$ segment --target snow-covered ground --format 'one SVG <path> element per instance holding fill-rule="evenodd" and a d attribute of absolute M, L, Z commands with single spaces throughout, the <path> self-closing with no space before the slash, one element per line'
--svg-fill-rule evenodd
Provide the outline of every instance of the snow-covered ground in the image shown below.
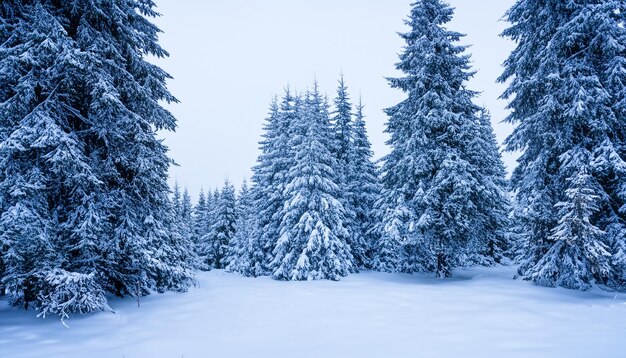
<path fill-rule="evenodd" d="M 133 300 L 112 300 L 111 305 L 117 314 L 106 313 L 71 318 L 66 329 L 55 316 L 37 320 L 32 312 L 18 311 L 0 301 L 0 357 L 126 357 L 338 357 L 626 357 L 626 295 L 616 295 L 595 289 L 584 293 L 574 291 L 536 287 L 526 282 L 511 279 L 513 268 L 458 270 L 454 279 L 439 280 L 426 276 L 367 272 L 350 276 L 339 282 L 280 282 L 265 278 L 250 279 L 219 271 L 199 274 L 199 287 L 183 294 L 153 295 L 144 299 L 139 309 Z"/>

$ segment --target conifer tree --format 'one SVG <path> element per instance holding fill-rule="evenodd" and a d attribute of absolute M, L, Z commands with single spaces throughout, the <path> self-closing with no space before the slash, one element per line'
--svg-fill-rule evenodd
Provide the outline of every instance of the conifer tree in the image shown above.
<path fill-rule="evenodd" d="M 560 286 L 573 289 L 586 289 L 590 288 L 596 277 L 608 277 L 610 270 L 610 254 L 607 247 L 602 240 L 605 233 L 589 220 L 599 209 L 601 190 L 589 172 L 589 158 L 591 153 L 578 147 L 563 154 L 560 159 L 565 170 L 571 173 L 565 195 L 566 200 L 555 205 L 559 210 L 559 223 L 552 231 L 550 238 L 554 242 L 549 251 L 536 265 L 538 269 L 533 271 L 531 278 L 540 285 L 549 286 Z"/>
<path fill-rule="evenodd" d="M 252 197 L 245 180 L 240 190 L 237 203 L 236 212 L 237 216 L 235 224 L 235 234 L 229 245 L 229 262 L 227 270 L 240 273 L 246 276 L 253 276 L 255 272 L 251 272 L 254 268 L 252 264 L 252 259 L 255 248 L 252 234 L 255 226 L 256 213 L 253 206 Z"/>
<path fill-rule="evenodd" d="M 175 130 L 175 118 L 159 104 L 176 101 L 166 88 L 167 73 L 146 61 L 147 56 L 163 57 L 168 55 L 157 43 L 158 30 L 148 19 L 157 16 L 152 2 L 134 0 L 109 3 L 72 0 L 59 2 L 40 2 L 4 1 L 0 6 L 0 143 L 0 253 L 3 269 L 2 285 L 14 304 L 26 307 L 33 301 L 38 309 L 63 315 L 78 311 L 85 312 L 107 309 L 103 292 L 120 296 L 157 290 L 183 289 L 193 282 L 191 272 L 183 269 L 184 245 L 172 239 L 176 231 L 172 223 L 166 178 L 170 161 L 166 148 L 156 135 L 157 130 Z M 64 305 L 61 313 L 58 299 L 77 287 L 71 283 L 81 282 L 80 296 Z M 153 251 L 155 240 L 164 250 L 157 253 Z M 157 236 L 153 222 L 159 225 Z M 167 253 L 183 253 L 176 257 Z M 89 301 L 88 307 L 79 305 Z"/>
<path fill-rule="evenodd" d="M 336 97 L 334 100 L 335 110 L 333 114 L 332 119 L 335 135 L 334 152 L 337 158 L 337 175 L 341 185 L 344 181 L 347 174 L 347 169 L 349 161 L 349 153 L 352 147 L 353 135 L 352 106 L 349 96 L 347 87 L 345 83 L 343 74 L 341 73 Z"/>
<path fill-rule="evenodd" d="M 191 199 L 189 195 L 187 187 L 185 187 L 181 196 L 180 188 L 177 182 L 175 182 L 172 198 L 171 209 L 171 219 L 172 224 L 175 228 L 175 232 L 173 233 L 174 239 L 184 250 L 178 254 L 185 256 L 185 261 L 188 265 L 187 269 L 191 270 L 199 265 L 195 250 L 195 244 L 196 240 L 194 232 L 194 224 L 192 214 L 192 206 Z M 155 223 L 151 225 L 157 226 Z"/>
<path fill-rule="evenodd" d="M 622 287 L 624 276 L 621 249 L 624 245 L 626 162 L 624 141 L 626 130 L 622 120 L 625 116 L 626 52 L 626 31 L 623 26 L 626 7 L 622 1 L 589 0 L 572 2 L 539 2 L 520 0 L 506 13 L 511 26 L 502 34 L 516 41 L 518 45 L 506 62 L 501 81 L 512 80 L 503 97 L 509 99 L 512 111 L 507 121 L 517 125 L 512 135 L 506 139 L 507 150 L 523 152 L 511 177 L 517 203 L 514 217 L 520 241 L 518 248 L 521 276 L 541 285 L 586 289 L 593 283 Z M 612 256 L 608 258 L 612 265 L 607 271 L 607 250 Z"/>
<path fill-rule="evenodd" d="M 376 222 L 375 205 L 380 195 L 380 186 L 378 176 L 378 170 L 372 161 L 373 154 L 366 130 L 362 104 L 359 100 L 353 125 L 351 146 L 349 147 L 347 168 L 345 182 L 344 196 L 347 203 L 346 207 L 352 220 L 352 237 L 350 241 L 351 251 L 358 267 L 372 268 L 373 264 L 375 244 L 376 240 L 374 226 Z"/>
<path fill-rule="evenodd" d="M 174 186 L 172 192 L 172 197 L 171 201 L 173 210 L 176 216 L 182 217 L 182 198 L 180 188 L 178 181 L 175 181 Z"/>
<path fill-rule="evenodd" d="M 192 218 L 193 206 L 191 202 L 191 198 L 189 194 L 188 189 L 189 188 L 185 187 L 181 198 L 181 218 L 189 225 L 191 224 Z"/>
<path fill-rule="evenodd" d="M 509 216 L 511 209 L 511 205 L 507 189 L 506 170 L 502 161 L 497 142 L 491 123 L 491 116 L 487 110 L 482 109 L 478 115 L 477 133 L 471 141 L 470 145 L 472 154 L 474 154 L 473 162 L 477 164 L 480 174 L 479 178 L 481 189 L 474 214 L 478 223 L 470 245 L 468 255 L 469 262 L 477 265 L 490 266 L 503 263 L 504 258 L 509 255 L 511 247 L 510 221 Z"/>
<path fill-rule="evenodd" d="M 354 132 L 352 116 L 352 104 L 349 97 L 348 90 L 344 80 L 343 74 L 341 74 L 338 83 L 337 93 L 334 102 L 334 111 L 331 117 L 332 126 L 334 133 L 334 144 L 332 148 L 332 152 L 335 156 L 337 166 L 334 170 L 336 175 L 336 181 L 339 187 L 339 198 L 345 210 L 345 225 L 348 231 L 348 243 L 354 258 L 356 267 L 364 267 L 366 246 L 363 237 L 361 236 L 356 217 L 356 208 L 352 208 L 352 203 L 349 199 L 348 189 L 353 186 L 348 179 L 350 172 L 354 138 Z"/>
<path fill-rule="evenodd" d="M 200 239 L 199 257 L 205 269 L 224 269 L 228 264 L 228 250 L 230 243 L 233 239 L 235 233 L 236 211 L 236 199 L 235 190 L 232 184 L 226 180 L 221 191 L 214 193 L 212 216 L 211 219 L 211 225 L 207 234 Z"/>
<path fill-rule="evenodd" d="M 250 275 L 255 276 L 265 275 L 270 273 L 269 265 L 273 258 L 273 250 L 279 236 L 279 229 L 282 209 L 285 203 L 284 193 L 287 182 L 287 172 L 293 164 L 293 150 L 289 144 L 294 125 L 300 114 L 300 99 L 287 88 L 283 97 L 279 104 L 276 98 L 271 103 L 270 112 L 265 125 L 263 139 L 260 144 L 261 153 L 253 170 L 253 187 L 251 195 L 257 212 L 257 218 L 252 236 L 254 245 Z"/>
<path fill-rule="evenodd" d="M 482 194 L 483 186 L 487 181 L 472 146 L 473 139 L 480 135 L 481 126 L 478 116 L 480 108 L 471 102 L 476 93 L 466 88 L 466 82 L 474 73 L 470 71 L 469 56 L 462 54 L 467 47 L 456 44 L 463 35 L 446 29 L 444 25 L 452 19 L 453 9 L 441 0 L 422 0 L 414 3 L 407 23 L 410 27 L 409 32 L 400 35 L 407 42 L 396 68 L 404 73 L 406 77 L 389 79 L 390 85 L 406 93 L 407 99 L 386 111 L 390 118 L 386 130 L 392 136 L 388 142 L 393 151 L 384 158 L 383 183 L 382 222 L 378 230 L 382 236 L 378 245 L 379 255 L 376 262 L 380 269 L 410 272 L 421 271 L 435 272 L 439 278 L 450 276 L 455 265 L 464 265 L 469 246 L 477 232 L 484 229 L 485 218 L 476 215 L 477 208 L 485 208 L 485 214 L 495 204 Z"/>
<path fill-rule="evenodd" d="M 201 188 L 196 205 L 192 208 L 192 227 L 193 233 L 194 243 L 197 244 L 199 238 L 203 236 L 207 233 L 206 227 L 207 227 L 206 223 L 207 215 L 206 216 L 207 206 L 206 197 L 202 188 Z"/>

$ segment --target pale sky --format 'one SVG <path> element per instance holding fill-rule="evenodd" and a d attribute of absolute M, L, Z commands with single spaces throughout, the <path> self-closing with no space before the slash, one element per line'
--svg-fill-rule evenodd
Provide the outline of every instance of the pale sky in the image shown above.
<path fill-rule="evenodd" d="M 170 154 L 180 166 L 171 168 L 171 180 L 188 187 L 194 200 L 201 187 L 205 189 L 221 186 L 227 177 L 238 187 L 244 178 L 249 178 L 258 154 L 258 143 L 271 98 L 275 94 L 282 94 L 285 85 L 303 91 L 317 77 L 321 90 L 334 97 L 339 74 L 342 70 L 354 102 L 361 93 L 365 107 L 368 132 L 377 159 L 386 153 L 384 126 L 387 119 L 383 109 L 394 105 L 403 99 L 402 93 L 389 87 L 384 77 L 399 75 L 394 66 L 404 43 L 397 34 L 407 29 L 402 20 L 409 15 L 411 0 L 181 0 L 156 0 L 159 11 L 163 16 L 155 21 L 164 32 L 160 38 L 161 45 L 170 53 L 170 57 L 156 62 L 175 78 L 169 82 L 170 91 L 182 102 L 168 107 L 178 120 L 178 131 L 165 134 L 165 143 L 170 147 Z M 485 106 L 492 112 L 494 128 L 500 142 L 511 132 L 512 126 L 501 123 L 507 114 L 505 102 L 498 99 L 505 87 L 495 81 L 502 71 L 502 64 L 515 44 L 498 36 L 508 24 L 501 19 L 515 0 L 449 0 L 456 9 L 455 18 L 447 28 L 467 34 L 462 43 L 472 45 L 468 52 L 472 54 L 474 68 L 478 72 L 468 87 L 483 93 L 476 103 Z M 504 154 L 505 163 L 510 170 L 515 162 L 512 155 Z"/>

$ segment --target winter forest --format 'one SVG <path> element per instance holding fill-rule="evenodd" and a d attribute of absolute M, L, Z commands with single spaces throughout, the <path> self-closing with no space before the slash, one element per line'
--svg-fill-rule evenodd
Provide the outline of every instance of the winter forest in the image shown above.
<path fill-rule="evenodd" d="M 178 123 L 168 106 L 181 105 L 167 84 L 173 77 L 154 61 L 176 55 L 161 47 L 155 18 L 161 16 L 152 0 L 51 1 L 0 0 L 0 304 L 0 333 L 11 326 L 26 330 L 48 321 L 55 330 L 122 316 L 134 304 L 140 314 L 161 300 L 176 311 L 177 301 L 195 298 L 198 312 L 209 306 L 220 284 L 243 290 L 270 286 L 273 295 L 296 295 L 286 303 L 303 299 L 291 290 L 346 290 L 356 283 L 393 291 L 392 281 L 425 282 L 457 300 L 440 299 L 436 309 L 445 312 L 488 289 L 509 290 L 507 298 L 557 294 L 556 301 L 603 299 L 612 316 L 624 323 L 626 280 L 626 2 L 622 0 L 515 1 L 503 17 L 507 27 L 500 36 L 515 44 L 500 70 L 499 83 L 507 87 L 500 97 L 509 105 L 507 118 L 492 118 L 490 108 L 478 104 L 481 89 L 468 84 L 477 73 L 463 30 L 450 27 L 456 9 L 444 0 L 416 0 L 408 6 L 395 65 L 398 75 L 384 78 L 404 99 L 384 109 L 387 154 L 374 153 L 368 131 L 367 88 L 353 89 L 345 76 L 347 67 L 337 72 L 335 92 L 324 93 L 314 75 L 303 90 L 286 83 L 255 121 L 263 124 L 256 163 L 241 187 L 233 175 L 219 188 L 206 187 L 196 196 L 168 174 L 175 162 L 161 133 L 176 131 Z M 589 356 L 599 345 L 570 353 L 554 350 L 486 350 L 482 356 Z M 403 351 L 354 351 L 331 348 L 307 353 L 318 356 L 405 356 Z M 626 324 L 616 325 L 607 319 L 600 324 L 605 335 L 623 337 Z M 502 144 L 498 142 L 493 125 L 501 120 L 514 126 Z M 310 356 L 296 350 L 257 350 L 261 356 Z M 508 172 L 501 153 L 519 153 L 516 166 Z M 42 356 L 47 348 L 38 351 L 8 350 L 6 356 Z M 599 355 L 619 357 L 619 337 Z M 36 341 L 0 340 L 0 355 L 14 344 Z M 163 351 L 136 350 L 133 356 L 166 356 Z M 490 279 L 473 290 L 464 287 L 486 275 Z M 64 354 L 62 348 L 47 356 L 84 356 L 86 351 Z M 220 313 L 214 313 L 206 324 L 220 325 Z M 514 319 L 515 310 L 499 315 L 499 321 Z M 435 350 L 425 356 L 460 356 Z M 223 356 L 238 356 L 235 351 L 217 350 Z M 410 299 L 392 305 L 412 306 Z M 182 350 L 170 350 L 171 356 L 181 356 Z"/>

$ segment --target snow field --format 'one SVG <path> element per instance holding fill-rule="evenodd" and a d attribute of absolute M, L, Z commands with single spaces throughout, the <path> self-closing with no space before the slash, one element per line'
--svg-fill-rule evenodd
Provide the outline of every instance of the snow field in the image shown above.
<path fill-rule="evenodd" d="M 266 277 L 251 279 L 217 270 L 199 274 L 199 286 L 184 294 L 168 293 L 146 297 L 139 308 L 133 299 L 111 299 L 111 307 L 117 312 L 71 317 L 67 322 L 70 328 L 65 328 L 56 317 L 36 319 L 34 311 L 18 311 L 3 301 L 0 310 L 0 357 L 126 357 L 394 357 L 624 357 L 626 350 L 626 296 L 593 289 L 587 292 L 538 287 L 527 282 L 511 279 L 514 268 L 456 270 L 454 279 L 439 280 L 429 276 L 365 272 L 349 276 L 341 281 L 288 282 L 276 281 Z"/>

